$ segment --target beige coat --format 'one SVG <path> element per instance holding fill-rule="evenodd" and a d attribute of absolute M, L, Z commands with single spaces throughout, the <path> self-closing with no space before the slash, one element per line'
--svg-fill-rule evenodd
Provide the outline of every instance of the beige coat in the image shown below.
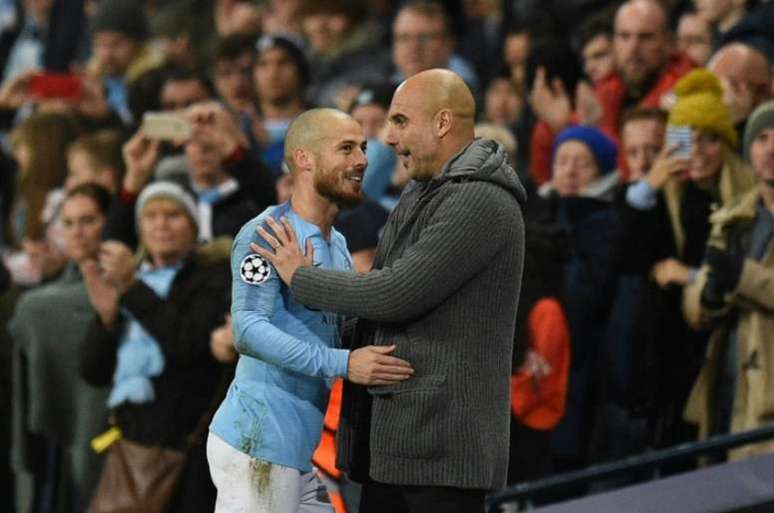
<path fill-rule="evenodd" d="M 715 380 L 721 363 L 721 347 L 732 326 L 733 313 L 737 313 L 738 325 L 737 381 L 730 432 L 741 432 L 757 428 L 774 421 L 774 317 L 774 244 L 770 244 L 764 257 L 760 262 L 745 260 L 738 288 L 726 296 L 726 307 L 719 311 L 710 311 L 701 305 L 700 296 L 707 277 L 707 265 L 701 269 L 698 279 L 684 289 L 684 312 L 688 323 L 695 328 L 713 328 L 705 362 L 687 402 L 684 415 L 688 422 L 698 424 L 700 438 L 706 438 L 711 428 Z M 710 244 L 722 249 L 726 247 L 733 233 L 750 229 L 755 216 L 755 208 L 760 197 L 757 188 L 748 192 L 731 205 L 716 212 L 711 216 L 712 228 Z M 730 459 L 739 459 L 750 455 L 774 451 L 774 441 L 741 447 L 730 453 Z"/>

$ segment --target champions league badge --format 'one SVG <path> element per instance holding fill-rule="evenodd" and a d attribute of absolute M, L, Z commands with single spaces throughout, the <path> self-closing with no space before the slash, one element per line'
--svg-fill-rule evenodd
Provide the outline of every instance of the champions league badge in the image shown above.
<path fill-rule="evenodd" d="M 243 259 L 240 264 L 240 278 L 246 283 L 250 285 L 258 285 L 264 283 L 269 279 L 271 272 L 271 268 L 268 262 L 261 256 L 257 254 L 250 254 Z"/>

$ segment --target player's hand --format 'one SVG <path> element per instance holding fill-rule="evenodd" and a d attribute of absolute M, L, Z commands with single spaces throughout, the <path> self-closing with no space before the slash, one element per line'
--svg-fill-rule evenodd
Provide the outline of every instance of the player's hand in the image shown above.
<path fill-rule="evenodd" d="M 411 377 L 414 371 L 408 361 L 388 355 L 395 350 L 396 346 L 366 346 L 350 352 L 347 379 L 351 382 L 362 385 L 372 386 L 397 384 Z"/>
<path fill-rule="evenodd" d="M 300 266 L 313 266 L 313 248 L 311 240 L 307 238 L 305 254 L 301 252 L 296 235 L 286 218 L 282 218 L 280 224 L 269 216 L 267 223 L 272 231 L 273 235 L 259 225 L 255 230 L 275 251 L 265 249 L 254 243 L 250 244 L 251 250 L 262 256 L 272 264 L 283 282 L 290 286 L 293 275 Z"/>

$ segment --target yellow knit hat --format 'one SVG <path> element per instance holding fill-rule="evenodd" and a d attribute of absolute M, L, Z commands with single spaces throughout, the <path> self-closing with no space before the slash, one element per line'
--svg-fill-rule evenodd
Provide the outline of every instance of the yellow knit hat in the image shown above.
<path fill-rule="evenodd" d="M 677 99 L 669 115 L 668 124 L 682 126 L 689 126 L 695 129 L 702 129 L 717 134 L 732 148 L 736 148 L 737 142 L 737 134 L 723 101 L 723 94 L 720 82 L 712 73 L 705 69 L 699 68 L 693 70 L 681 78 L 676 84 L 674 89 Z"/>

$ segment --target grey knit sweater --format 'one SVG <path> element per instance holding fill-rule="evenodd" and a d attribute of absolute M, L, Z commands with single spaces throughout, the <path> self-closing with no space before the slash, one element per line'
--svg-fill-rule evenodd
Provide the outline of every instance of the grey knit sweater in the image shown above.
<path fill-rule="evenodd" d="M 416 372 L 412 378 L 395 386 L 365 388 L 346 383 L 339 436 L 338 464 L 359 481 L 369 476 L 383 483 L 495 489 L 505 485 L 509 443 L 509 393 L 514 326 L 522 269 L 524 245 L 521 205 L 527 197 L 514 170 L 507 164 L 504 150 L 491 140 L 475 140 L 445 166 L 441 175 L 428 182 L 411 182 L 389 219 L 376 252 L 374 271 L 360 275 L 308 267 L 297 270 L 291 286 L 295 299 L 306 305 L 358 317 L 354 346 L 398 344 L 394 355 L 409 360 Z"/>

